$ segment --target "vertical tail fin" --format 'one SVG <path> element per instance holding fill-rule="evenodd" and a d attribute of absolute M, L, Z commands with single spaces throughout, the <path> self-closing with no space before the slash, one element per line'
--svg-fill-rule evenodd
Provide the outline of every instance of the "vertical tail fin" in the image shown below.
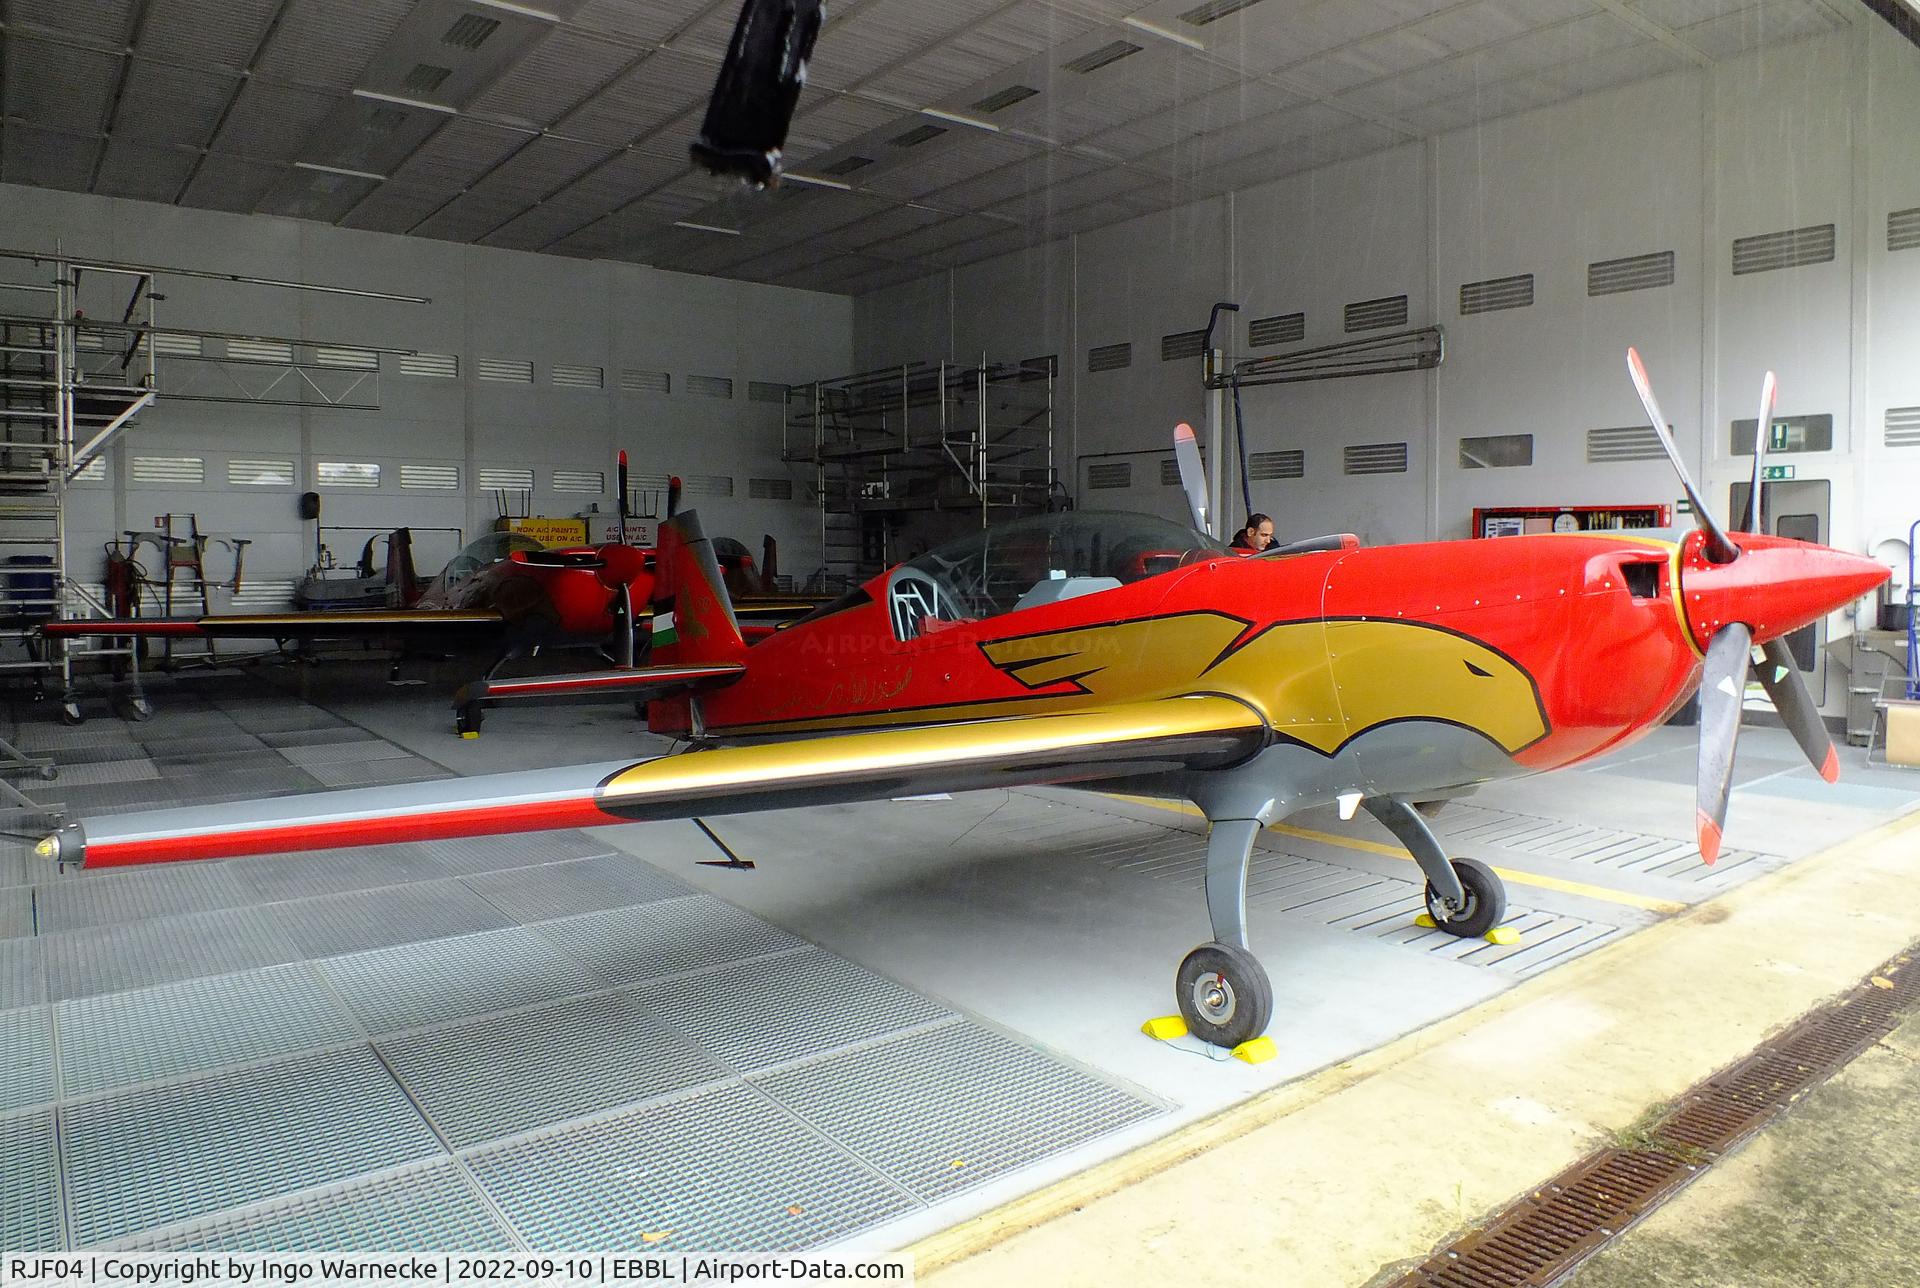
<path fill-rule="evenodd" d="M 696 511 L 686 511 L 660 524 L 656 554 L 656 573 L 653 590 L 652 661 L 659 664 L 696 662 L 737 661 L 747 650 L 710 540 L 703 534 Z"/>

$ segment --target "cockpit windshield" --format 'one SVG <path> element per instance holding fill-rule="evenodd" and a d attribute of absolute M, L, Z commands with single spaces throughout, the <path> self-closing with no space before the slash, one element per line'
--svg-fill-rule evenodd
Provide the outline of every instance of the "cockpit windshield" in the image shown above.
<path fill-rule="evenodd" d="M 523 534 L 511 532 L 496 532 L 483 535 L 466 545 L 448 564 L 442 574 L 443 581 L 450 585 L 462 581 L 482 568 L 506 559 L 513 553 L 523 551 L 536 551 L 546 549 L 541 542 Z"/>
<path fill-rule="evenodd" d="M 1121 586 L 1206 558 L 1228 553 L 1220 543 L 1185 526 L 1152 516 L 1120 512 L 1073 511 L 998 525 L 938 547 L 900 566 L 889 579 L 889 606 L 896 635 L 903 640 L 958 624 Z"/>

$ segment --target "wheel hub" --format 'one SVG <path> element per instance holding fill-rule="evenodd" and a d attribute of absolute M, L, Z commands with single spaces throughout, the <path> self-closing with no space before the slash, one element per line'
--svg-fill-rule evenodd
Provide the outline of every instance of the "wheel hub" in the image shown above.
<path fill-rule="evenodd" d="M 1193 999 L 1196 1010 L 1202 1018 L 1213 1024 L 1223 1024 L 1233 1016 L 1237 1005 L 1233 988 L 1223 975 L 1211 974 L 1202 976 L 1194 982 Z"/>

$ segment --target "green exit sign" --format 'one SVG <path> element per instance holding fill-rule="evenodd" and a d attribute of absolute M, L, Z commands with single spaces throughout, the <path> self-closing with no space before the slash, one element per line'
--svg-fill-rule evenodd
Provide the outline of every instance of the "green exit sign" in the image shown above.
<path fill-rule="evenodd" d="M 1791 480 L 1795 478 L 1795 465 L 1771 465 L 1763 466 L 1762 477 L 1763 481 L 1780 481 Z"/>

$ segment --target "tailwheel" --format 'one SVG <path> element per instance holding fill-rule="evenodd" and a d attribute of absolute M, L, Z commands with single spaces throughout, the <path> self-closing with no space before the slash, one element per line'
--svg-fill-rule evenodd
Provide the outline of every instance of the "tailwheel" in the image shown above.
<path fill-rule="evenodd" d="M 1425 889 L 1425 906 L 1437 928 L 1461 938 L 1479 938 L 1500 924 L 1506 913 L 1506 893 L 1503 881 L 1486 865 L 1474 859 L 1458 858 L 1449 861 L 1464 890 L 1464 902 L 1458 906 L 1452 906 L 1438 896 L 1430 882 Z"/>
<path fill-rule="evenodd" d="M 60 712 L 60 718 L 62 723 L 69 726 L 76 726 L 84 722 L 85 717 L 77 701 L 68 700 L 61 703 Z"/>
<path fill-rule="evenodd" d="M 1211 1044 L 1231 1049 L 1262 1035 L 1271 1020 L 1273 1001 L 1271 983 L 1265 970 L 1248 950 L 1224 942 L 1211 942 L 1193 950 L 1182 962 L 1176 976 L 1177 1001 L 1190 1033 Z"/>

